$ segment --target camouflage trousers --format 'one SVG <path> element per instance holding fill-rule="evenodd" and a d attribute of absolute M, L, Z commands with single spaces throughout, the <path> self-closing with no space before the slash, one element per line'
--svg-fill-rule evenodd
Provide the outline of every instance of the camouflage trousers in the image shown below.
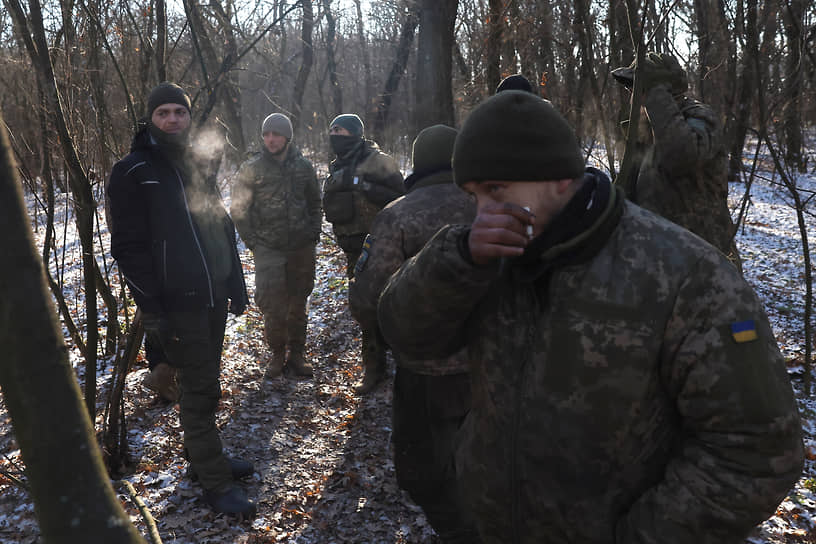
<path fill-rule="evenodd" d="M 193 469 L 199 476 L 201 484 L 207 490 L 222 491 L 232 485 L 232 475 L 229 463 L 224 455 L 215 417 L 217 407 L 221 392 L 219 381 L 220 367 L 227 312 L 227 300 L 217 300 L 214 308 L 198 311 L 168 312 L 169 330 L 159 338 L 150 338 L 160 344 L 170 365 L 178 369 L 177 378 L 180 390 L 180 420 L 184 435 L 184 445 L 188 459 Z"/>
<path fill-rule="evenodd" d="M 470 379 L 469 374 L 459 374 L 435 376 L 419 374 L 398 366 L 394 382 L 392 422 L 392 435 L 395 469 L 398 483 L 424 511 L 430 524 L 445 543 L 480 543 L 475 526 L 466 513 L 459 498 L 454 461 L 455 436 L 471 406 Z"/>
<path fill-rule="evenodd" d="M 308 315 L 307 302 L 314 286 L 316 257 L 314 244 L 294 251 L 283 251 L 275 250 L 258 245 L 254 253 L 256 270 L 255 274 L 256 286 L 255 301 L 264 316 L 264 331 L 266 340 L 271 349 L 279 349 L 287 345 L 291 348 L 302 349 L 305 345 Z"/>
<path fill-rule="evenodd" d="M 365 367 L 385 367 L 387 354 L 387 345 L 378 327 L 371 329 L 362 329 L 362 358 Z M 347 277 L 350 279 L 354 278 L 354 271 L 356 264 L 362 253 L 362 246 L 360 246 L 360 250 L 355 252 L 345 252 L 347 263 Z"/>

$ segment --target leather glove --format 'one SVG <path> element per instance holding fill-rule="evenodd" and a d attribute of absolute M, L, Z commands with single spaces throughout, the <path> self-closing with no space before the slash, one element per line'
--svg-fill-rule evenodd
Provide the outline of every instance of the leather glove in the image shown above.
<path fill-rule="evenodd" d="M 650 52 L 644 57 L 643 65 L 640 74 L 644 92 L 648 92 L 653 88 L 659 85 L 664 85 L 672 95 L 677 95 L 682 94 L 688 89 L 688 83 L 686 74 L 675 57 L 665 54 Z"/>

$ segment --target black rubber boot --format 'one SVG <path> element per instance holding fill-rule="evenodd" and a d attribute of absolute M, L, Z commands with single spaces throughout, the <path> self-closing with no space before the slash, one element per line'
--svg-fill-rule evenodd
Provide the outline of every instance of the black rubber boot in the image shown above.
<path fill-rule="evenodd" d="M 253 517 L 257 510 L 256 504 L 251 500 L 247 498 L 246 491 L 237 485 L 233 485 L 223 492 L 209 491 L 205 491 L 204 497 L 207 503 L 217 512 L 235 516 L 239 516 L 244 519 L 249 519 Z"/>

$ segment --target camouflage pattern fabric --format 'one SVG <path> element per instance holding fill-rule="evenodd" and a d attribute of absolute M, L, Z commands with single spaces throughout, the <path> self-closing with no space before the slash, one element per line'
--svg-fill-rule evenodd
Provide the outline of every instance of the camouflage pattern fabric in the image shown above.
<path fill-rule="evenodd" d="M 343 239 L 353 239 L 368 233 L 375 216 L 388 202 L 404 194 L 404 188 L 402 184 L 402 175 L 397 164 L 392 157 L 380 151 L 374 142 L 365 141 L 360 160 L 336 161 L 330 165 L 330 175 L 325 181 L 323 187 L 324 200 L 327 211 L 327 219 L 331 221 L 329 209 L 339 204 L 333 204 L 332 199 L 340 200 L 342 206 L 347 208 L 343 221 L 332 222 L 334 232 L 343 250 L 347 252 L 357 249 L 343 243 Z"/>
<path fill-rule="evenodd" d="M 307 302 L 314 286 L 316 258 L 315 245 L 311 244 L 295 251 L 278 251 L 262 245 L 257 246 L 254 254 L 256 265 L 256 288 L 255 301 L 263 315 L 265 338 L 271 349 L 275 350 L 287 345 L 291 348 L 301 348 L 305 346 L 308 319 Z"/>
<path fill-rule="evenodd" d="M 803 450 L 800 422 L 787 373 L 763 308 L 752 289 L 725 258 L 693 234 L 627 201 L 621 218 L 604 245 L 588 260 L 550 269 L 540 262 L 541 274 L 521 282 L 512 265 L 476 267 L 458 251 L 468 227 L 446 226 L 390 279 L 380 298 L 379 320 L 389 344 L 415 358 L 441 357 L 466 347 L 472 366 L 473 406 L 458 437 L 457 464 L 461 491 L 478 524 L 485 543 L 610 543 L 716 544 L 741 542 L 752 527 L 769 516 L 802 472 Z M 584 232 L 583 244 L 602 233 Z"/>
<path fill-rule="evenodd" d="M 304 158 L 300 151 L 291 145 L 283 162 L 279 162 L 266 152 L 259 153 L 240 167 L 232 191 L 231 213 L 238 231 L 248 248 L 254 251 L 255 247 L 260 244 L 272 249 L 285 251 L 298 249 L 316 243 L 319 237 L 322 221 L 320 188 L 313 165 Z"/>
<path fill-rule="evenodd" d="M 687 97 L 675 99 L 664 86 L 657 86 L 645 95 L 645 106 L 651 126 L 654 142 L 647 149 L 641 163 L 633 200 L 638 204 L 688 229 L 715 246 L 739 267 L 739 254 L 733 238 L 734 228 L 728 207 L 727 160 L 720 123 L 713 111 L 706 105 Z"/>
<path fill-rule="evenodd" d="M 438 229 L 448 224 L 470 224 L 475 216 L 475 205 L 472 199 L 452 182 L 452 172 L 443 172 L 422 180 L 405 196 L 391 203 L 378 214 L 373 223 L 361 255 L 358 259 L 349 289 L 349 300 L 352 313 L 363 328 L 375 328 L 377 324 L 377 302 L 381 291 L 390 276 L 408 259 L 418 252 Z M 440 375 L 466 372 L 468 368 L 464 352 L 452 357 L 417 361 L 395 351 L 394 355 L 398 364 L 419 373 L 433 375 Z"/>

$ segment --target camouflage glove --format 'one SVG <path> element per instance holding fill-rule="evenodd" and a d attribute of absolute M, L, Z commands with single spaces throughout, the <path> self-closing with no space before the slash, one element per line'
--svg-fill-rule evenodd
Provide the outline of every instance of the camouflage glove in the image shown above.
<path fill-rule="evenodd" d="M 644 59 L 643 65 L 639 73 L 642 83 L 643 92 L 647 94 L 650 90 L 659 85 L 663 85 L 674 95 L 682 94 L 687 90 L 688 86 L 686 74 L 675 57 L 667 54 L 662 54 L 653 52 L 649 52 Z"/>

